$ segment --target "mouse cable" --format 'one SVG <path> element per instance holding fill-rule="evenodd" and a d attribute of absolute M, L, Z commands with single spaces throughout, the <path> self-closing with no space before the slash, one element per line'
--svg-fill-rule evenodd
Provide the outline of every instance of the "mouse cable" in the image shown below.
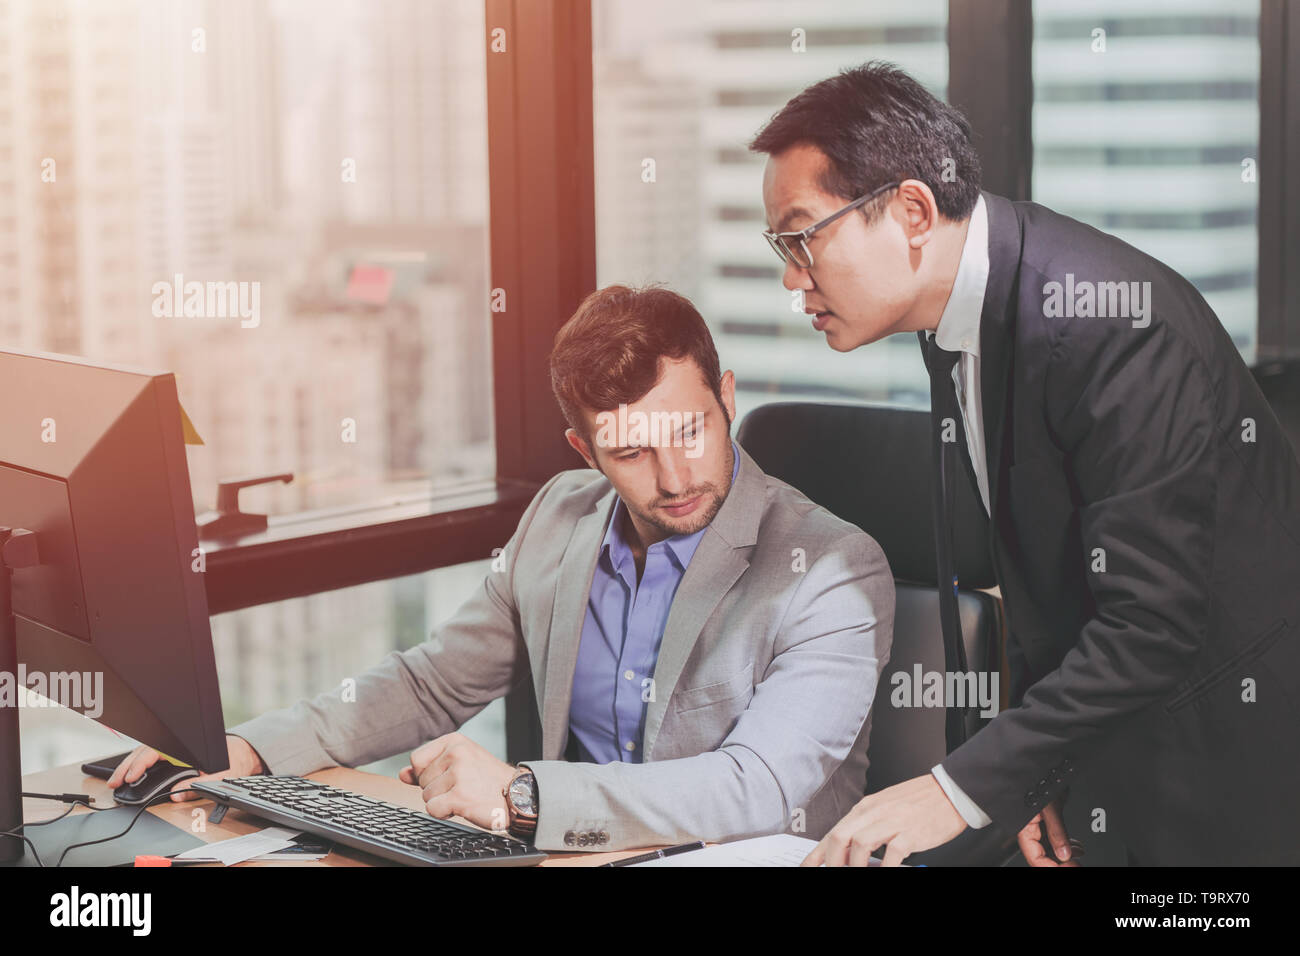
<path fill-rule="evenodd" d="M 111 841 L 125 835 L 134 825 L 142 814 L 155 802 L 162 799 L 168 799 L 173 793 L 200 792 L 192 788 L 186 788 L 182 790 L 170 791 L 159 794 L 142 804 L 128 826 L 119 833 L 98 839 L 71 844 L 62 851 L 55 867 L 61 866 L 64 856 L 73 848 Z M 61 820 L 76 808 L 74 804 L 58 816 L 51 819 L 24 824 L 18 828 L 0 833 L 0 838 L 17 836 L 30 848 L 38 866 L 46 868 L 34 846 L 28 838 L 19 832 L 29 827 L 45 825 Z M 89 806 L 94 811 L 119 808 Z"/>
<path fill-rule="evenodd" d="M 75 810 L 75 805 L 69 807 L 58 816 L 45 820 L 22 824 L 18 828 L 0 833 L 0 838 L 9 837 L 18 837 L 30 848 L 38 866 L 44 867 L 34 845 L 26 836 L 21 835 L 20 831 L 24 831 L 28 828 L 50 824 L 62 819 Z M 24 793 L 23 797 L 34 796 L 43 796 Z M 94 811 L 107 808 L 91 807 Z"/>
<path fill-rule="evenodd" d="M 161 793 L 141 804 L 135 815 L 128 826 L 119 833 L 94 840 L 71 844 L 65 847 L 54 867 L 61 867 L 64 857 L 71 850 L 78 847 L 92 845 L 111 841 L 121 837 L 131 830 L 142 814 L 154 803 L 160 800 L 170 799 L 175 794 L 191 792 L 198 793 L 203 792 L 193 788 L 184 788 L 180 790 L 173 790 Z"/>
<path fill-rule="evenodd" d="M 51 824 L 64 818 L 74 810 L 76 806 L 71 806 L 58 816 L 44 820 L 32 822 L 26 822 L 14 829 L 0 833 L 0 837 L 15 836 L 22 830 L 26 828 Z M 89 807 L 93 810 L 109 809 L 103 807 Z"/>
<path fill-rule="evenodd" d="M 95 807 L 89 794 L 75 793 L 51 794 L 28 792 L 21 792 L 20 796 L 24 798 L 53 800 L 67 803 L 82 804 L 93 810 L 108 809 L 107 807 Z"/>

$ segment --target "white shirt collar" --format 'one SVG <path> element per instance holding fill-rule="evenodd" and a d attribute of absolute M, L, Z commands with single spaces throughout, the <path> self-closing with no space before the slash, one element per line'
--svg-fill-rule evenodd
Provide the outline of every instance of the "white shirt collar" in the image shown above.
<path fill-rule="evenodd" d="M 989 271 L 987 214 L 985 202 L 981 193 L 972 212 L 954 284 L 935 333 L 939 346 L 948 351 L 963 351 L 979 357 L 980 322 Z"/>

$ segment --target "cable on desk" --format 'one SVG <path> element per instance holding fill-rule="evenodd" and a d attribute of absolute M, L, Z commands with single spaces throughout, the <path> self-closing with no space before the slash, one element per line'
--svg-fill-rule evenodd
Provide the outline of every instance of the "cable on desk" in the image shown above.
<path fill-rule="evenodd" d="M 174 794 L 190 792 L 202 792 L 192 788 L 168 791 L 159 794 L 142 804 L 128 826 L 119 833 L 94 840 L 71 844 L 63 850 L 54 866 L 61 867 L 64 858 L 71 849 L 110 841 L 121 837 L 131 830 L 142 814 L 154 803 L 160 800 L 169 799 Z M 44 825 L 61 820 L 75 809 L 75 805 L 70 807 L 59 816 L 51 819 L 22 825 L 18 828 L 0 833 L 0 837 L 18 836 L 30 848 L 38 866 L 46 868 L 34 846 L 26 836 L 19 834 L 19 830 L 24 830 L 28 827 Z M 108 807 L 91 807 L 92 810 L 115 809 Z"/>
<path fill-rule="evenodd" d="M 159 794 L 142 804 L 130 823 L 124 830 L 117 834 L 94 840 L 71 844 L 64 849 L 55 865 L 56 868 L 61 867 L 64 856 L 72 849 L 82 846 L 92 845 L 110 841 L 122 837 L 131 829 L 141 816 L 154 802 L 171 798 L 175 794 L 190 792 L 203 792 L 192 788 L 183 788 L 185 789 L 168 791 Z"/>
<path fill-rule="evenodd" d="M 53 800 L 61 802 L 84 805 L 92 809 L 107 809 L 93 806 L 92 798 L 89 794 L 77 793 L 52 794 L 29 792 L 21 792 L 20 796 L 24 798 Z"/>
<path fill-rule="evenodd" d="M 0 838 L 18 836 L 32 851 L 33 856 L 39 865 L 43 867 L 34 845 L 26 836 L 19 835 L 19 830 L 25 830 L 29 827 L 47 825 L 62 819 L 72 812 L 81 801 L 76 801 L 74 805 L 70 806 L 62 813 L 54 818 L 30 823 L 25 823 L 19 827 L 0 834 Z M 23 792 L 21 796 L 29 798 L 63 799 L 58 796 Z M 110 808 L 104 807 L 96 807 L 86 803 L 89 808 L 96 811 Z"/>
<path fill-rule="evenodd" d="M 77 796 L 86 796 L 86 800 L 76 800 L 64 799 L 73 795 L 51 795 L 25 792 L 20 795 L 25 798 L 48 799 L 58 800 L 75 804 L 58 816 L 45 820 L 24 823 L 17 828 L 0 833 L 0 837 L 13 836 L 17 835 L 18 831 L 31 827 L 47 825 L 62 819 L 75 810 L 77 804 L 83 805 L 95 812 L 113 808 L 96 806 L 89 802 L 89 797 L 83 794 Z"/>

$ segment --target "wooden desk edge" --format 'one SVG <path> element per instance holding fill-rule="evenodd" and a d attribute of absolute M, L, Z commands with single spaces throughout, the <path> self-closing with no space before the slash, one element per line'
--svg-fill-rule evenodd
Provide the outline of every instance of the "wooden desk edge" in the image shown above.
<path fill-rule="evenodd" d="M 256 817 L 234 809 L 217 825 L 204 820 L 203 831 L 192 830 L 197 809 L 209 814 L 215 803 L 205 798 L 187 801 L 164 801 L 149 808 L 148 812 L 206 842 L 213 842 L 258 831 L 270 825 Z M 330 768 L 309 774 L 309 778 L 417 810 L 424 809 L 418 790 L 397 779 L 348 768 Z M 27 792 L 82 793 L 91 796 L 96 806 L 114 806 L 111 792 L 104 780 L 86 775 L 80 769 L 82 761 L 22 776 L 22 789 Z M 348 847 L 339 847 L 319 861 L 278 862 L 250 861 L 237 866 L 362 866 L 383 865 L 387 862 Z M 652 851 L 656 846 L 629 850 L 593 853 L 551 853 L 542 866 L 595 866 Z M 23 798 L 23 818 L 25 823 L 33 823 L 58 816 L 68 808 L 57 801 Z M 93 812 L 79 806 L 73 813 Z"/>

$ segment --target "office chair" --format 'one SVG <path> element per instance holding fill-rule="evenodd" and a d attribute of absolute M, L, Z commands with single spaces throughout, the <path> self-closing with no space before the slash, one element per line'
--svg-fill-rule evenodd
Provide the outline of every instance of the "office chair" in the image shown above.
<path fill-rule="evenodd" d="M 814 502 L 869 533 L 884 549 L 897 585 L 893 646 L 873 706 L 866 794 L 927 773 L 947 754 L 943 707 L 892 707 L 893 675 L 903 672 L 911 682 L 917 664 L 923 673 L 946 671 L 939 607 L 931 498 L 932 467 L 930 419 L 927 411 L 876 406 L 793 402 L 762 405 L 743 418 L 736 440 L 767 473 L 795 487 Z M 963 478 L 957 482 L 955 546 L 959 586 L 958 601 L 968 668 L 992 674 L 1000 672 L 1003 620 L 1000 598 L 979 590 L 996 585 L 989 549 L 988 520 L 974 488 Z M 1015 840 L 991 826 L 967 831 L 948 844 L 911 856 L 907 862 L 937 865 L 996 865 L 1018 856 Z M 967 738 L 989 721 L 972 708 L 964 715 Z"/>
<path fill-rule="evenodd" d="M 1294 449 L 1300 454 L 1300 360 L 1288 359 L 1268 362 L 1252 367 L 1251 371 L 1288 437 Z"/>

